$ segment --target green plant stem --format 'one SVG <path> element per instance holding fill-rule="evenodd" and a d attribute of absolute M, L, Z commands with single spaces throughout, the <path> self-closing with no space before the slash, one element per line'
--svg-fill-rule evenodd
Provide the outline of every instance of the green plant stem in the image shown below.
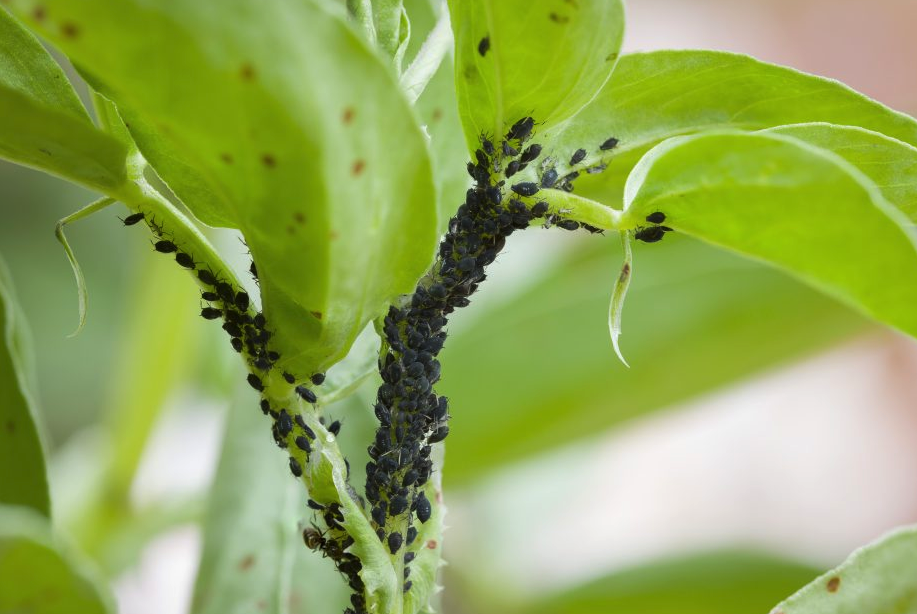
<path fill-rule="evenodd" d="M 421 95 L 429 82 L 438 70 L 443 60 L 452 47 L 453 43 L 453 36 L 448 8 L 443 6 L 436 24 L 424 42 L 409 66 L 401 76 L 400 83 L 409 101 L 414 104 Z"/>
<path fill-rule="evenodd" d="M 553 189 L 545 189 L 538 192 L 538 198 L 547 202 L 550 206 L 551 213 L 562 215 L 564 218 L 572 220 L 605 230 L 618 231 L 631 230 L 634 226 L 628 226 L 624 220 L 622 212 L 592 200 L 578 196 L 572 193 Z"/>
<path fill-rule="evenodd" d="M 368 42 L 372 45 L 376 44 L 377 37 L 373 17 L 373 8 L 370 0 L 347 0 L 347 9 L 350 16 L 363 32 Z"/>

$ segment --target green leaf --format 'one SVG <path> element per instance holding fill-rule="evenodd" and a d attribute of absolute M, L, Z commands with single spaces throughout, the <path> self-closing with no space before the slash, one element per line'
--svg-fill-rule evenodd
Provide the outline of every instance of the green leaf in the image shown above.
<path fill-rule="evenodd" d="M 893 531 L 875 542 L 856 551 L 841 565 L 815 580 L 772 610 L 772 614 L 886 614 L 902 614 L 917 611 L 917 559 L 914 555 L 917 550 L 917 527 L 911 526 Z"/>
<path fill-rule="evenodd" d="M 183 202 L 205 223 L 240 228 L 257 263 L 267 318 L 274 330 L 282 367 L 301 374 L 323 369 L 342 356 L 365 324 L 380 314 L 394 296 L 409 291 L 430 262 L 436 239 L 435 193 L 425 140 L 391 70 L 336 12 L 314 2 L 234 0 L 217 12 L 198 2 L 175 0 L 151 4 L 137 0 L 86 3 L 52 0 L 44 3 L 46 19 L 29 21 L 64 50 L 107 98 L 114 101 L 144 156 Z M 12 0 L 11 6 L 27 19 L 34 3 Z M 77 36 L 61 36 L 64 23 L 74 26 Z M 141 57 L 145 70 L 136 70 Z"/>
<path fill-rule="evenodd" d="M 768 133 L 786 135 L 830 151 L 842 157 L 870 179 L 881 192 L 885 199 L 906 215 L 912 222 L 917 223 L 917 148 L 901 141 L 861 128 L 820 123 L 783 126 L 767 130 Z"/>
<path fill-rule="evenodd" d="M 233 612 L 286 612 L 295 549 L 306 548 L 297 535 L 297 522 L 306 507 L 301 487 L 289 474 L 284 457 L 269 448 L 264 417 L 243 394 L 230 411 L 220 461 L 210 496 L 209 507 L 204 523 L 204 545 L 191 610 L 193 614 Z"/>
<path fill-rule="evenodd" d="M 64 546 L 54 535 L 49 521 L 31 509 L 13 506 L 0 505 L 0 579 L 0 612 L 14 614 L 27 612 L 31 614 L 104 614 L 115 611 L 111 595 L 86 568 L 84 563 Z"/>
<path fill-rule="evenodd" d="M 530 115 L 543 129 L 565 121 L 593 98 L 611 74 L 617 60 L 624 31 L 624 11 L 620 0 L 549 0 L 533 4 L 525 0 L 449 0 L 456 48 L 456 88 L 459 108 L 469 152 L 477 149 L 481 133 L 499 138 L 517 120 Z"/>
<path fill-rule="evenodd" d="M 112 188 L 124 182 L 125 150 L 121 145 L 96 129 L 63 72 L 35 37 L 15 21 L 5 9 L 0 6 L 0 157 L 55 174 L 92 188 Z M 37 6 L 33 10 L 36 17 L 44 15 Z"/>
<path fill-rule="evenodd" d="M 607 203 L 618 203 L 627 175 L 646 150 L 669 137 L 720 128 L 759 129 L 788 124 L 819 122 L 860 126 L 917 146 L 917 122 L 870 99 L 838 82 L 759 61 L 746 56 L 722 52 L 689 50 L 630 54 L 622 56 L 607 84 L 595 99 L 571 121 L 544 135 L 543 139 L 564 152 L 559 158 L 562 162 L 577 148 L 587 148 L 588 156 L 582 165 L 589 166 L 601 161 L 610 162 L 608 170 L 601 174 L 585 175 L 577 179 L 577 191 Z M 619 144 L 613 151 L 600 152 L 597 146 L 609 137 L 619 138 Z M 561 173 L 567 168 L 559 165 Z"/>
<path fill-rule="evenodd" d="M 635 244 L 636 269 L 625 304 L 622 349 L 632 368 L 627 370 L 617 360 L 605 331 L 609 297 L 609 282 L 621 269 L 620 248 L 614 238 L 583 237 L 577 248 L 537 266 L 540 272 L 522 292 L 489 307 L 486 316 L 452 332 L 441 357 L 444 365 L 441 392 L 450 398 L 454 425 L 449 436 L 446 486 L 466 485 L 501 466 L 604 431 L 626 421 L 688 399 L 823 348 L 864 330 L 868 322 L 815 290 L 774 269 L 674 233 L 656 245 Z"/>
<path fill-rule="evenodd" d="M 818 572 L 807 566 L 759 553 L 736 551 L 720 551 L 703 554 L 696 554 L 624 570 L 543 600 L 538 604 L 522 610 L 526 614 L 589 614 L 599 612 L 626 612 L 630 614 L 761 614 L 773 603 L 774 596 L 813 577 Z"/>
<path fill-rule="evenodd" d="M 917 254 L 913 235 L 902 227 L 908 220 L 889 204 L 868 178 L 838 156 L 789 137 L 772 134 L 710 133 L 689 137 L 675 137 L 652 149 L 635 168 L 625 188 L 625 209 L 622 221 L 626 228 L 644 225 L 646 216 L 658 210 L 666 214 L 666 226 L 781 267 L 826 292 L 881 321 L 917 336 Z"/>
<path fill-rule="evenodd" d="M 23 315 L 16 301 L 11 276 L 4 262 L 0 259 L 0 322 L 2 337 L 0 348 L 0 503 L 27 506 L 50 518 L 50 501 L 43 448 L 36 424 L 34 402 L 24 363 L 24 354 L 28 355 L 24 344 L 28 343 L 26 325 Z"/>

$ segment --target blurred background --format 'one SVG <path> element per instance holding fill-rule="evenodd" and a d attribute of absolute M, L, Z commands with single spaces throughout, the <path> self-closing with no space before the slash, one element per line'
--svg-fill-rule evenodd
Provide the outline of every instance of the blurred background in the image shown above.
<path fill-rule="evenodd" d="M 761 613 L 857 548 L 897 525 L 917 521 L 917 342 L 875 324 L 773 270 L 675 235 L 658 245 L 637 247 L 634 281 L 624 313 L 623 351 L 632 366 L 628 371 L 615 359 L 605 326 L 609 291 L 621 263 L 617 239 L 534 230 L 513 239 L 471 308 L 455 316 L 444 358 L 441 391 L 451 397 L 454 417 L 444 472 L 448 512 L 441 610 L 449 614 L 504 612 Z M 225 428 L 233 406 L 254 414 L 255 394 L 239 387 L 243 371 L 217 326 L 199 320 L 197 291 L 168 259 L 155 258 L 142 228 L 122 228 L 114 208 L 67 228 L 68 235 L 87 276 L 90 292 L 89 321 L 80 336 L 66 337 L 77 325 L 76 288 L 66 258 L 53 237 L 54 222 L 91 201 L 93 195 L 33 171 L 0 162 L 0 252 L 7 258 L 34 335 L 43 425 L 51 451 L 55 512 L 63 529 L 113 581 L 122 614 L 179 614 L 190 610 L 198 567 L 209 578 L 227 552 L 211 551 L 201 523 L 213 513 L 213 499 L 233 476 L 233 453 L 221 457 L 222 442 L 245 431 L 244 418 Z M 626 50 L 699 47 L 735 51 L 835 78 L 901 111 L 917 115 L 916 4 L 907 0 L 630 0 Z M 286 604 L 295 612 L 337 612 L 347 595 L 328 563 L 296 544 L 297 570 Z M 373 425 L 369 402 L 376 384 L 373 380 L 331 412 L 344 420 L 343 445 L 358 469 Z M 284 458 L 272 445 L 266 423 L 255 422 L 262 430 L 256 446 L 232 448 L 250 466 L 282 467 Z M 243 256 L 236 236 L 215 231 L 211 237 L 226 252 Z M 270 496 L 284 497 L 292 481 L 286 478 Z"/>

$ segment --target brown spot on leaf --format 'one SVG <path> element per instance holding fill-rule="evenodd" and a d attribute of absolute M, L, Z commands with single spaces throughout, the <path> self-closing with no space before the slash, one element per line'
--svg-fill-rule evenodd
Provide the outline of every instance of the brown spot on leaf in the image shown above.
<path fill-rule="evenodd" d="M 575 8 L 579 9 L 579 5 L 577 0 L 564 0 L 564 2 Z"/>
<path fill-rule="evenodd" d="M 436 503 L 441 504 L 443 500 L 442 492 L 440 491 L 436 491 L 435 494 L 434 498 Z"/>
<path fill-rule="evenodd" d="M 316 318 L 316 319 L 321 320 L 323 317 L 323 313 L 319 311 L 311 311 L 310 314 Z"/>
<path fill-rule="evenodd" d="M 241 571 L 246 571 L 250 569 L 254 565 L 255 559 L 254 555 L 248 554 L 238 562 L 238 569 Z"/>
<path fill-rule="evenodd" d="M 245 63 L 240 67 L 239 74 L 243 81 L 253 81 L 256 75 L 256 71 L 252 65 L 248 63 Z"/>
<path fill-rule="evenodd" d="M 563 15 L 553 12 L 549 13 L 549 19 L 554 22 L 560 24 L 567 24 L 571 19 L 567 16 Z"/>
<path fill-rule="evenodd" d="M 52 152 L 42 147 L 38 148 L 38 151 L 45 154 L 45 155 L 52 156 Z"/>
<path fill-rule="evenodd" d="M 425 543 L 426 548 L 433 550 L 437 548 L 438 544 L 439 543 L 435 540 L 430 540 Z"/>
<path fill-rule="evenodd" d="M 11 433 L 15 432 L 16 428 L 15 422 L 11 419 L 5 423 L 5 427 L 7 431 L 7 432 Z"/>
<path fill-rule="evenodd" d="M 293 220 L 299 224 L 304 224 L 306 219 L 304 214 L 300 211 L 297 211 L 293 213 Z"/>
<path fill-rule="evenodd" d="M 613 62 L 618 58 L 618 54 L 617 52 L 613 52 L 606 56 L 605 61 L 608 62 Z"/>
<path fill-rule="evenodd" d="M 294 227 L 292 225 L 288 225 L 286 228 L 287 232 L 291 235 L 295 235 L 296 231 Z"/>
<path fill-rule="evenodd" d="M 329 236 L 329 240 L 333 241 L 338 239 L 339 235 L 337 231 L 335 230 L 330 230 L 328 236 Z"/>
<path fill-rule="evenodd" d="M 264 166 L 269 168 L 273 168 L 277 165 L 276 158 L 271 154 L 267 153 L 267 154 L 262 155 L 261 160 Z"/>
<path fill-rule="evenodd" d="M 234 160 L 232 155 L 228 153 L 221 153 L 220 158 L 224 163 L 229 164 L 233 164 Z"/>
<path fill-rule="evenodd" d="M 72 22 L 64 22 L 61 26 L 61 34 L 66 38 L 74 39 L 78 37 L 80 33 L 80 29 L 78 25 Z"/>
<path fill-rule="evenodd" d="M 342 115 L 342 120 L 344 124 L 350 124 L 355 116 L 355 110 L 351 107 L 346 107 Z"/>
<path fill-rule="evenodd" d="M 841 581 L 839 577 L 835 576 L 828 580 L 826 587 L 829 592 L 834 593 L 838 591 Z"/>
<path fill-rule="evenodd" d="M 442 117 L 443 113 L 441 109 L 439 108 L 435 108 L 432 113 L 432 121 L 437 122 L 435 121 L 439 121 Z"/>
<path fill-rule="evenodd" d="M 256 606 L 258 610 L 263 611 L 267 609 L 267 602 L 263 600 L 259 600 L 256 604 Z"/>
<path fill-rule="evenodd" d="M 44 20 L 46 16 L 46 12 L 44 6 L 39 5 L 34 8 L 32 12 L 32 16 L 35 20 L 40 22 Z"/>
<path fill-rule="evenodd" d="M 352 169 L 351 168 L 353 176 L 359 176 L 363 171 L 365 167 L 365 160 L 359 159 L 353 162 Z"/>

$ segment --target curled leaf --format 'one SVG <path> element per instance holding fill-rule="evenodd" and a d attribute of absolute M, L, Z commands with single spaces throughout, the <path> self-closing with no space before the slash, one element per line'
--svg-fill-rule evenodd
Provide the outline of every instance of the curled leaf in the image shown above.
<path fill-rule="evenodd" d="M 623 364 L 630 368 L 620 349 L 618 340 L 621 333 L 621 322 L 624 303 L 632 275 L 632 255 L 630 231 L 622 231 L 621 235 L 624 252 L 624 260 L 621 271 L 616 282 L 610 303 L 608 321 L 612 343 L 616 354 Z"/>

